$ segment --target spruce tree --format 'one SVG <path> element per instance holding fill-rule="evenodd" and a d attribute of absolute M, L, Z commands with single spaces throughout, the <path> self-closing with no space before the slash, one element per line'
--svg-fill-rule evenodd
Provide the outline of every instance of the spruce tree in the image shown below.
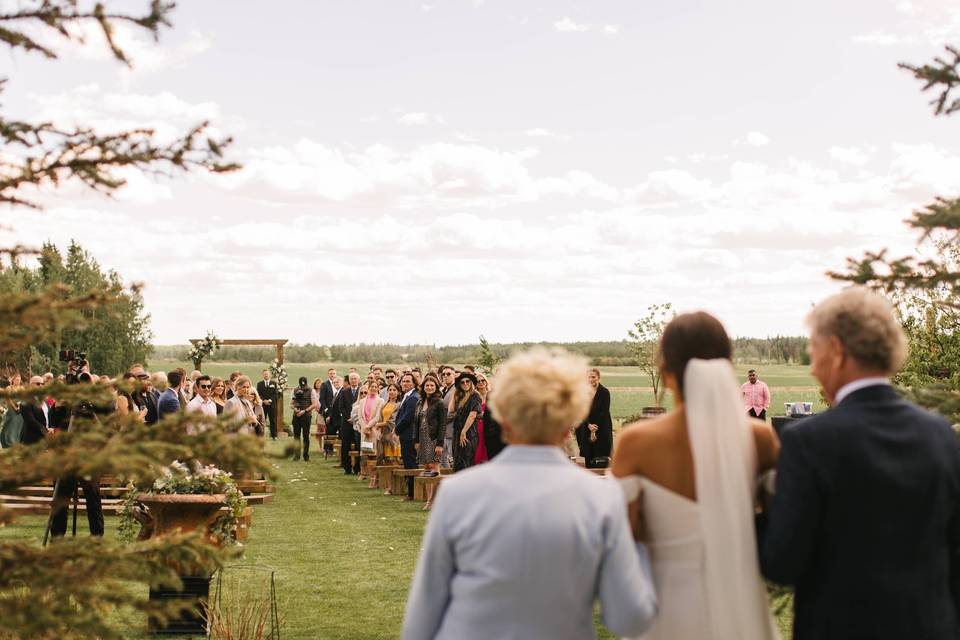
<path fill-rule="evenodd" d="M 0 542 L 0 639 L 127 638 L 136 633 L 119 622 L 121 612 L 162 615 L 175 613 L 147 601 L 147 586 L 179 584 L 174 567 L 189 564 L 211 569 L 224 561 L 226 552 L 212 547 L 197 536 L 177 536 L 127 545 L 84 537 L 62 540 L 41 549 L 39 542 Z M 205 136 L 206 123 L 200 123 L 171 144 L 158 143 L 149 128 L 102 134 L 88 127 L 64 130 L 49 123 L 11 120 L 0 114 L 0 138 L 4 147 L 0 163 L 0 205 L 26 209 L 42 206 L 35 195 L 74 182 L 108 195 L 124 185 L 116 170 L 123 167 L 168 171 L 199 169 L 222 173 L 238 166 L 222 159 L 228 141 Z M 18 446 L 0 451 L 0 493 L 64 475 L 91 476 L 112 475 L 137 483 L 150 484 L 173 459 L 195 459 L 237 472 L 257 473 L 269 470 L 257 438 L 232 432 L 234 426 L 188 431 L 189 418 L 179 415 L 149 428 L 132 416 L 110 415 L 95 421 L 78 420 L 69 431 L 38 445 Z M 93 315 L 117 306 L 123 284 L 113 275 L 103 288 L 92 264 L 79 245 L 71 246 L 65 257 L 50 245 L 36 251 L 13 243 L 1 252 L 16 286 L 0 286 L 0 355 L 22 354 L 35 346 L 57 341 L 64 332 L 85 329 Z M 143 14 L 108 11 L 100 2 L 87 9 L 74 0 L 28 0 L 6 5 L 0 14 L 0 40 L 12 48 L 56 60 L 58 51 L 34 35 L 38 28 L 78 42 L 81 27 L 88 22 L 101 30 L 114 57 L 122 64 L 134 64 L 112 38 L 116 24 L 127 23 L 156 35 L 168 25 L 173 4 L 154 0 Z M 29 402 L 50 394 L 62 402 L 109 402 L 109 391 L 99 385 L 54 385 L 44 388 L 3 389 L 0 401 Z M 29 254 L 40 255 L 38 270 L 16 269 Z M 134 303 L 127 311 L 142 319 L 142 302 L 130 291 Z M 15 513 L 0 504 L 0 523 L 11 521 Z M 103 334 L 90 339 L 107 340 Z"/>

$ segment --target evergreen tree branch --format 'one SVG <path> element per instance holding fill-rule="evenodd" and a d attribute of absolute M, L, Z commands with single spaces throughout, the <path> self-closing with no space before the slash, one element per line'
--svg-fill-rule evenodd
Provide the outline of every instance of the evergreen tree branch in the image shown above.
<path fill-rule="evenodd" d="M 913 73 L 915 78 L 925 82 L 922 91 L 926 91 L 933 88 L 940 88 L 940 93 L 931 103 L 934 107 L 934 115 L 949 115 L 960 110 L 960 98 L 951 98 L 951 92 L 960 86 L 960 49 L 949 45 L 944 48 L 952 59 L 936 58 L 933 63 L 916 66 L 901 62 L 898 66 Z"/>
<path fill-rule="evenodd" d="M 13 49 L 23 49 L 29 52 L 37 52 L 52 60 L 58 58 L 57 53 L 49 47 L 37 41 L 18 26 L 24 23 L 38 23 L 54 31 L 67 40 L 84 43 L 83 36 L 72 31 L 70 27 L 84 23 L 94 23 L 99 27 L 112 54 L 116 59 L 129 66 L 131 62 L 114 38 L 114 23 L 128 23 L 143 28 L 152 33 L 155 39 L 159 37 L 160 26 L 170 26 L 169 15 L 175 7 L 175 3 L 152 0 L 149 7 L 149 12 L 143 15 L 108 12 L 100 1 L 89 11 L 79 9 L 77 0 L 32 0 L 21 4 L 22 9 L 0 14 L 0 42 L 5 42 Z"/>

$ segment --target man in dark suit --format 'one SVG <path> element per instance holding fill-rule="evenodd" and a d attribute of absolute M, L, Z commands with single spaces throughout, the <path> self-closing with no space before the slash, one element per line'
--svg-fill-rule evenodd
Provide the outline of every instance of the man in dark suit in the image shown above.
<path fill-rule="evenodd" d="M 179 412 L 181 408 L 181 390 L 183 383 L 183 375 L 180 370 L 174 370 L 167 373 L 168 387 L 161 395 L 158 401 L 158 421 L 163 419 L 165 416 Z"/>
<path fill-rule="evenodd" d="M 591 468 L 598 465 L 593 462 L 598 458 L 607 458 L 611 455 L 613 435 L 612 419 L 610 411 L 610 391 L 600 383 L 600 371 L 595 368 L 588 371 L 588 381 L 595 391 L 588 416 L 576 430 L 576 436 L 581 455 L 584 459 L 587 467 Z"/>
<path fill-rule="evenodd" d="M 351 410 L 358 396 L 360 380 L 359 375 L 352 372 L 349 376 L 349 386 L 344 387 L 337 395 L 331 412 L 337 421 L 336 426 L 340 437 L 341 453 L 341 465 L 346 475 L 355 473 L 350 460 L 350 453 L 351 447 L 354 443 L 354 430 L 351 421 Z"/>
<path fill-rule="evenodd" d="M 768 513 L 757 522 L 762 571 L 770 580 L 795 587 L 794 637 L 801 640 L 871 639 L 914 640 L 957 638 L 960 634 L 960 460 L 956 435 L 946 420 L 903 399 L 889 383 L 889 376 L 903 364 L 908 345 L 890 304 L 882 296 L 854 286 L 822 302 L 809 314 L 811 371 L 819 381 L 832 408 L 824 413 L 804 419 L 784 429 L 776 479 L 776 492 Z"/>
<path fill-rule="evenodd" d="M 417 469 L 417 458 L 414 444 L 417 433 L 415 422 L 416 407 L 419 400 L 419 396 L 416 390 L 414 376 L 410 371 L 402 375 L 400 379 L 400 385 L 403 395 L 396 412 L 396 432 L 400 442 L 403 465 L 405 469 Z M 407 495 L 403 500 L 413 500 L 414 479 L 410 476 L 407 480 Z"/>
<path fill-rule="evenodd" d="M 330 421 L 330 411 L 333 404 L 335 395 L 334 381 L 336 377 L 336 371 L 333 367 L 327 370 L 327 380 L 322 383 L 319 393 L 320 414 L 323 419 L 325 425 L 329 425 Z"/>
<path fill-rule="evenodd" d="M 21 444 L 33 444 L 44 440 L 50 432 L 49 412 L 51 408 L 44 397 L 33 401 L 22 403 L 20 412 L 24 422 L 23 431 L 21 437 Z M 28 384 L 33 387 L 42 387 L 44 383 L 42 376 L 32 376 Z"/>
<path fill-rule="evenodd" d="M 268 418 L 270 434 L 271 439 L 277 439 L 277 409 L 276 405 L 277 397 L 277 386 L 275 382 L 270 379 L 270 372 L 268 368 L 262 371 L 262 380 L 257 383 L 257 393 L 261 399 L 264 411 Z"/>

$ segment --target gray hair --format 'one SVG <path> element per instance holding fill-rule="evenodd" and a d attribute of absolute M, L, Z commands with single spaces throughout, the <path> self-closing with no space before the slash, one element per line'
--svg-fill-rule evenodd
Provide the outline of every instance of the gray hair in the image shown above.
<path fill-rule="evenodd" d="M 849 355 L 864 367 L 889 374 L 896 372 L 904 363 L 908 350 L 908 342 L 893 306 L 886 298 L 864 287 L 853 286 L 827 298 L 812 309 L 805 320 L 813 333 L 823 337 L 836 336 Z"/>

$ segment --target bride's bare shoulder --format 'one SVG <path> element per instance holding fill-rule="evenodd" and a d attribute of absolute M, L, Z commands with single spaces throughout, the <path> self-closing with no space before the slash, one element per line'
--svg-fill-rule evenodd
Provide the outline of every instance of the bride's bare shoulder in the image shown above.
<path fill-rule="evenodd" d="M 652 441 L 658 439 L 672 423 L 673 417 L 670 413 L 655 418 L 638 420 L 638 421 L 626 424 L 621 428 L 617 438 L 617 449 L 626 451 L 634 448 L 642 450 Z"/>

